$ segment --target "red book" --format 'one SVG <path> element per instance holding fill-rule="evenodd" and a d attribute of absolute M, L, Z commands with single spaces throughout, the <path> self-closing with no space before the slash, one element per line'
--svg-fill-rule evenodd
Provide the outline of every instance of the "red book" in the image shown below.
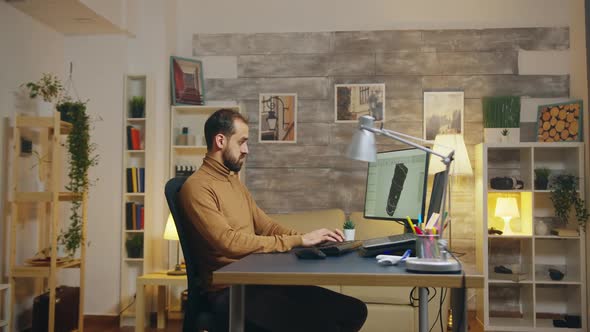
<path fill-rule="evenodd" d="M 133 150 L 139 150 L 141 149 L 140 145 L 140 133 L 138 129 L 134 128 L 131 129 L 132 139 L 132 146 Z"/>

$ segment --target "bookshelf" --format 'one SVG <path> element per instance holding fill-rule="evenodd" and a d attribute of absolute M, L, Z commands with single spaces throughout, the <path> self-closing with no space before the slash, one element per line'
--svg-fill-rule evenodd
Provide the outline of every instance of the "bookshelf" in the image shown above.
<path fill-rule="evenodd" d="M 58 247 L 58 236 L 61 229 L 66 228 L 70 219 L 64 211 L 72 201 L 81 201 L 81 239 L 87 239 L 86 231 L 87 219 L 87 192 L 79 193 L 65 192 L 63 177 L 66 135 L 72 130 L 71 124 L 60 120 L 60 113 L 54 111 L 52 117 L 42 117 L 16 116 L 13 130 L 11 164 L 11 217 L 9 239 L 9 286 L 0 286 L 0 292 L 4 293 L 9 292 L 10 301 L 9 312 L 16 313 L 17 298 L 16 293 L 17 285 L 27 280 L 33 281 L 33 295 L 37 296 L 43 294 L 48 289 L 49 300 L 47 330 L 53 332 L 56 326 L 57 282 L 64 269 L 78 269 L 80 290 L 79 294 L 78 331 L 84 331 L 83 320 L 85 280 L 86 244 L 84 240 L 74 257 L 65 257 L 65 253 L 61 253 Z M 0 326 L 5 325 L 9 331 L 16 330 L 15 322 L 11 321 L 12 317 L 9 313 L 8 317 L 0 318 Z M 31 256 L 47 248 L 49 259 L 34 260 Z M 24 151 L 21 142 L 23 138 L 31 141 L 31 151 Z"/>
<path fill-rule="evenodd" d="M 170 177 L 179 176 L 188 176 L 198 169 L 202 164 L 202 160 L 207 152 L 207 148 L 204 135 L 204 125 L 209 116 L 221 108 L 227 108 L 241 112 L 241 107 L 237 104 L 223 104 L 184 106 L 171 106 L 170 133 L 170 158 L 169 171 Z M 182 138 L 183 129 L 188 133 L 188 137 Z M 243 182 L 244 169 L 241 170 L 240 175 Z"/>
<path fill-rule="evenodd" d="M 150 231 L 153 227 L 150 216 L 151 184 L 149 178 L 151 169 L 149 159 L 152 147 L 148 143 L 147 134 L 150 129 L 149 117 L 151 113 L 152 97 L 152 83 L 148 75 L 125 75 L 124 80 L 123 131 L 122 138 L 123 154 L 122 158 L 121 253 L 120 304 L 121 317 L 120 326 L 132 325 L 135 312 L 136 277 L 149 272 L 151 268 L 150 251 Z M 143 98 L 143 108 L 141 102 Z"/>
<path fill-rule="evenodd" d="M 579 183 L 584 184 L 584 144 L 572 142 L 555 143 L 482 144 L 476 145 L 476 225 L 480 230 L 476 235 L 476 246 L 477 268 L 485 275 L 485 287 L 478 292 L 477 313 L 479 320 L 483 322 L 485 330 L 502 331 L 560 331 L 564 329 L 554 326 L 553 320 L 561 320 L 567 315 L 578 315 L 581 319 L 581 327 L 568 329 L 568 331 L 586 331 L 587 327 L 585 234 L 578 226 L 574 214 L 566 226 L 553 219 L 555 213 L 548 189 L 537 189 L 534 183 L 536 168 L 548 168 L 552 175 L 569 174 L 579 177 Z M 497 216 L 496 206 L 504 196 L 516 200 L 520 216 L 509 221 L 508 225 Z M 505 190 L 491 189 L 490 180 L 498 177 L 515 177 L 523 181 L 524 187 L 518 190 Z M 566 227 L 574 232 L 574 236 L 551 235 L 550 230 L 555 227 Z M 562 280 L 554 280 L 550 277 L 549 269 L 557 269 L 565 274 Z M 508 228 L 510 234 L 487 234 L 490 227 L 504 231 Z M 500 265 L 512 269 L 512 274 L 501 273 Z M 578 188 L 580 195 L 584 198 L 584 185 Z"/>

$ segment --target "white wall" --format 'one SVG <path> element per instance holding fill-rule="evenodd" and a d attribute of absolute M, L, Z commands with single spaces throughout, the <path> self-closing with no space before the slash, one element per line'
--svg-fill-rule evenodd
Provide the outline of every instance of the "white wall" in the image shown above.
<path fill-rule="evenodd" d="M 92 141 L 97 144 L 96 152 L 100 157 L 98 166 L 91 168 L 89 175 L 90 179 L 98 178 L 98 182 L 90 190 L 88 212 L 88 237 L 85 304 L 85 313 L 90 314 L 118 313 L 120 251 L 122 162 L 122 141 L 123 127 L 122 120 L 123 98 L 123 74 L 126 70 L 126 36 L 93 36 L 91 37 L 68 37 L 65 42 L 65 63 L 73 62 L 73 79 L 80 99 L 88 100 L 87 111 L 93 121 L 94 128 L 91 133 Z"/>
<path fill-rule="evenodd" d="M 256 32 L 288 32 L 411 29 L 448 29 L 547 26 L 567 26 L 569 21 L 568 5 L 572 0 L 447 0 L 443 1 L 435 0 L 373 0 L 369 1 L 347 0 L 326 0 L 322 1 L 308 0 L 268 0 L 246 1 L 218 0 L 178 0 L 178 55 L 191 55 L 191 41 L 193 33 Z"/>

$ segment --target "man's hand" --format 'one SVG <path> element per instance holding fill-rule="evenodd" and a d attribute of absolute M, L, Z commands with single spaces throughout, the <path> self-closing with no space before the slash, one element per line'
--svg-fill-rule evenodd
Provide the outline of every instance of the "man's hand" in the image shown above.
<path fill-rule="evenodd" d="M 331 230 L 323 228 L 307 233 L 302 236 L 303 242 L 303 247 L 308 247 L 316 245 L 326 241 L 340 242 L 344 241 L 344 236 L 341 230 L 337 229 Z"/>

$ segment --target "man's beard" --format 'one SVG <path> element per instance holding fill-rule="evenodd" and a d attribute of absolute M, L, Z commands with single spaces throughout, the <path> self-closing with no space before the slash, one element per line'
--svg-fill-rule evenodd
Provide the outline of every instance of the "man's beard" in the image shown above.
<path fill-rule="evenodd" d="M 232 158 L 229 154 L 229 150 L 226 150 L 223 154 L 223 163 L 229 170 L 234 172 L 236 173 L 240 171 L 242 166 L 239 157 L 236 159 Z"/>

